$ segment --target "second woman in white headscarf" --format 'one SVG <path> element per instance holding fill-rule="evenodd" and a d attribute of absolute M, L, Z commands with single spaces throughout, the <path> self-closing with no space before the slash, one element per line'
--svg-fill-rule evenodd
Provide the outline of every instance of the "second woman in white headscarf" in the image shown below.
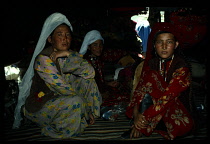
<path fill-rule="evenodd" d="M 105 80 L 104 69 L 104 61 L 101 59 L 104 48 L 104 40 L 101 34 L 98 30 L 90 30 L 85 36 L 80 50 L 79 53 L 84 55 L 83 57 L 88 60 L 89 63 L 94 67 L 95 71 L 95 79 L 98 86 L 100 92 L 102 96 L 103 100 L 102 106 L 113 105 L 118 105 L 122 102 L 126 102 L 126 104 L 129 100 L 130 92 L 124 91 L 126 90 L 122 85 L 117 79 L 113 79 L 109 81 Z"/>

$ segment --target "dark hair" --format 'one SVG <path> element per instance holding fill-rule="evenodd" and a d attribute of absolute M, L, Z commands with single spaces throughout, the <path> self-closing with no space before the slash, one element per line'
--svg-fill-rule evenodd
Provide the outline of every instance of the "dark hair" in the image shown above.
<path fill-rule="evenodd" d="M 153 40 L 153 44 L 155 44 L 156 41 L 158 36 L 161 34 L 165 33 L 169 33 L 173 35 L 174 36 L 174 40 L 177 42 L 178 41 L 176 37 L 172 32 L 168 31 L 158 31 L 154 36 Z"/>
<path fill-rule="evenodd" d="M 59 25 L 51 32 L 50 36 L 52 36 L 56 28 L 61 25 L 65 25 L 69 28 L 71 36 L 73 35 L 73 33 L 70 28 L 70 26 L 65 23 L 63 23 Z"/>

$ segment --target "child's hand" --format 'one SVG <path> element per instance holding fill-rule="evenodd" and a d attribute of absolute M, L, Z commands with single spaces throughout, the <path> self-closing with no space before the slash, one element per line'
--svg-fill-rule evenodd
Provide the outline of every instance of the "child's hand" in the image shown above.
<path fill-rule="evenodd" d="M 108 82 L 107 85 L 112 87 L 116 87 L 119 86 L 119 82 L 117 81 L 110 81 L 112 82 Z"/>

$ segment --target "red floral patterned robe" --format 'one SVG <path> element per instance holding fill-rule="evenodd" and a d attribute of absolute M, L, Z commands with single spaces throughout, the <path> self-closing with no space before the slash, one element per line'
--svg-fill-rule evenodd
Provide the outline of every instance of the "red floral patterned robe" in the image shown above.
<path fill-rule="evenodd" d="M 159 59 L 157 58 L 152 59 L 145 67 L 141 74 L 141 78 L 134 92 L 132 99 L 127 108 L 126 113 L 128 117 L 133 118 L 133 109 L 136 103 L 139 106 L 145 94 L 148 93 L 152 96 L 153 101 L 153 105 L 152 105 L 146 110 L 142 113 L 149 122 L 148 127 L 140 130 L 143 134 L 147 136 L 151 135 L 154 131 L 157 132 L 167 139 L 173 139 L 177 136 L 181 136 L 187 133 L 192 130 L 194 123 L 189 110 L 185 104 L 181 100 L 184 98 L 189 98 L 186 92 L 189 88 L 191 79 L 190 78 L 190 71 L 185 62 L 179 57 L 175 55 L 174 59 L 168 62 L 166 70 L 168 71 L 167 80 L 165 81 L 159 69 Z M 163 120 L 168 131 L 158 130 L 155 129 L 160 120 Z"/>

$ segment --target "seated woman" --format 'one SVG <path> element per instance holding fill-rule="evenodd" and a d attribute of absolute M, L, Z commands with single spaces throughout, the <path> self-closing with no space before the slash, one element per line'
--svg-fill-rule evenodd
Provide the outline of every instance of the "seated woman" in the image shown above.
<path fill-rule="evenodd" d="M 96 118 L 100 116 L 100 107 L 102 100 L 96 83 L 94 78 L 95 74 L 94 69 L 80 54 L 74 51 L 70 50 L 70 47 L 72 39 L 72 27 L 66 16 L 60 13 L 52 13 L 46 20 L 43 26 L 41 34 L 28 69 L 20 85 L 20 90 L 18 102 L 15 112 L 15 120 L 12 128 L 18 128 L 21 120 L 20 109 L 23 108 L 25 117 L 38 124 L 41 128 L 41 133 L 46 136 L 49 136 L 53 138 L 68 138 L 80 135 L 89 124 L 94 124 Z M 46 41 L 49 42 L 49 46 L 45 47 Z"/>
<path fill-rule="evenodd" d="M 187 104 L 183 103 L 183 99 L 189 99 L 189 90 L 191 82 L 191 74 L 189 66 L 185 59 L 180 55 L 178 46 L 179 44 L 174 34 L 170 32 L 166 31 L 159 31 L 154 35 L 153 43 L 154 49 L 152 50 L 154 55 L 145 57 L 149 59 L 145 59 L 140 79 L 135 89 L 131 100 L 126 110 L 126 114 L 129 118 L 133 119 L 133 124 L 128 134 L 129 138 L 141 137 L 143 133 L 146 136 L 150 136 L 153 132 L 157 132 L 167 139 L 172 140 L 179 136 L 183 136 L 189 133 L 193 129 L 194 123 L 189 106 L 189 100 Z M 147 108 L 143 109 L 145 105 L 144 101 L 146 97 L 151 98 L 151 104 L 147 105 Z M 125 137 L 125 133 L 121 136 Z M 147 55 L 151 53 L 148 52 Z M 147 101 L 150 99 L 146 99 Z"/>
<path fill-rule="evenodd" d="M 104 40 L 101 35 L 99 31 L 95 30 L 90 30 L 85 36 L 80 50 L 79 53 L 84 55 L 85 60 L 86 59 L 91 63 L 95 70 L 95 79 L 101 93 L 103 99 L 102 106 L 110 106 L 117 105 L 121 102 L 124 102 L 128 104 L 130 96 L 130 92 L 129 91 L 127 92 L 120 90 L 122 89 L 121 84 L 117 80 L 105 81 L 104 74 L 104 63 L 101 58 L 101 57 L 103 50 L 104 47 L 103 46 Z"/>

